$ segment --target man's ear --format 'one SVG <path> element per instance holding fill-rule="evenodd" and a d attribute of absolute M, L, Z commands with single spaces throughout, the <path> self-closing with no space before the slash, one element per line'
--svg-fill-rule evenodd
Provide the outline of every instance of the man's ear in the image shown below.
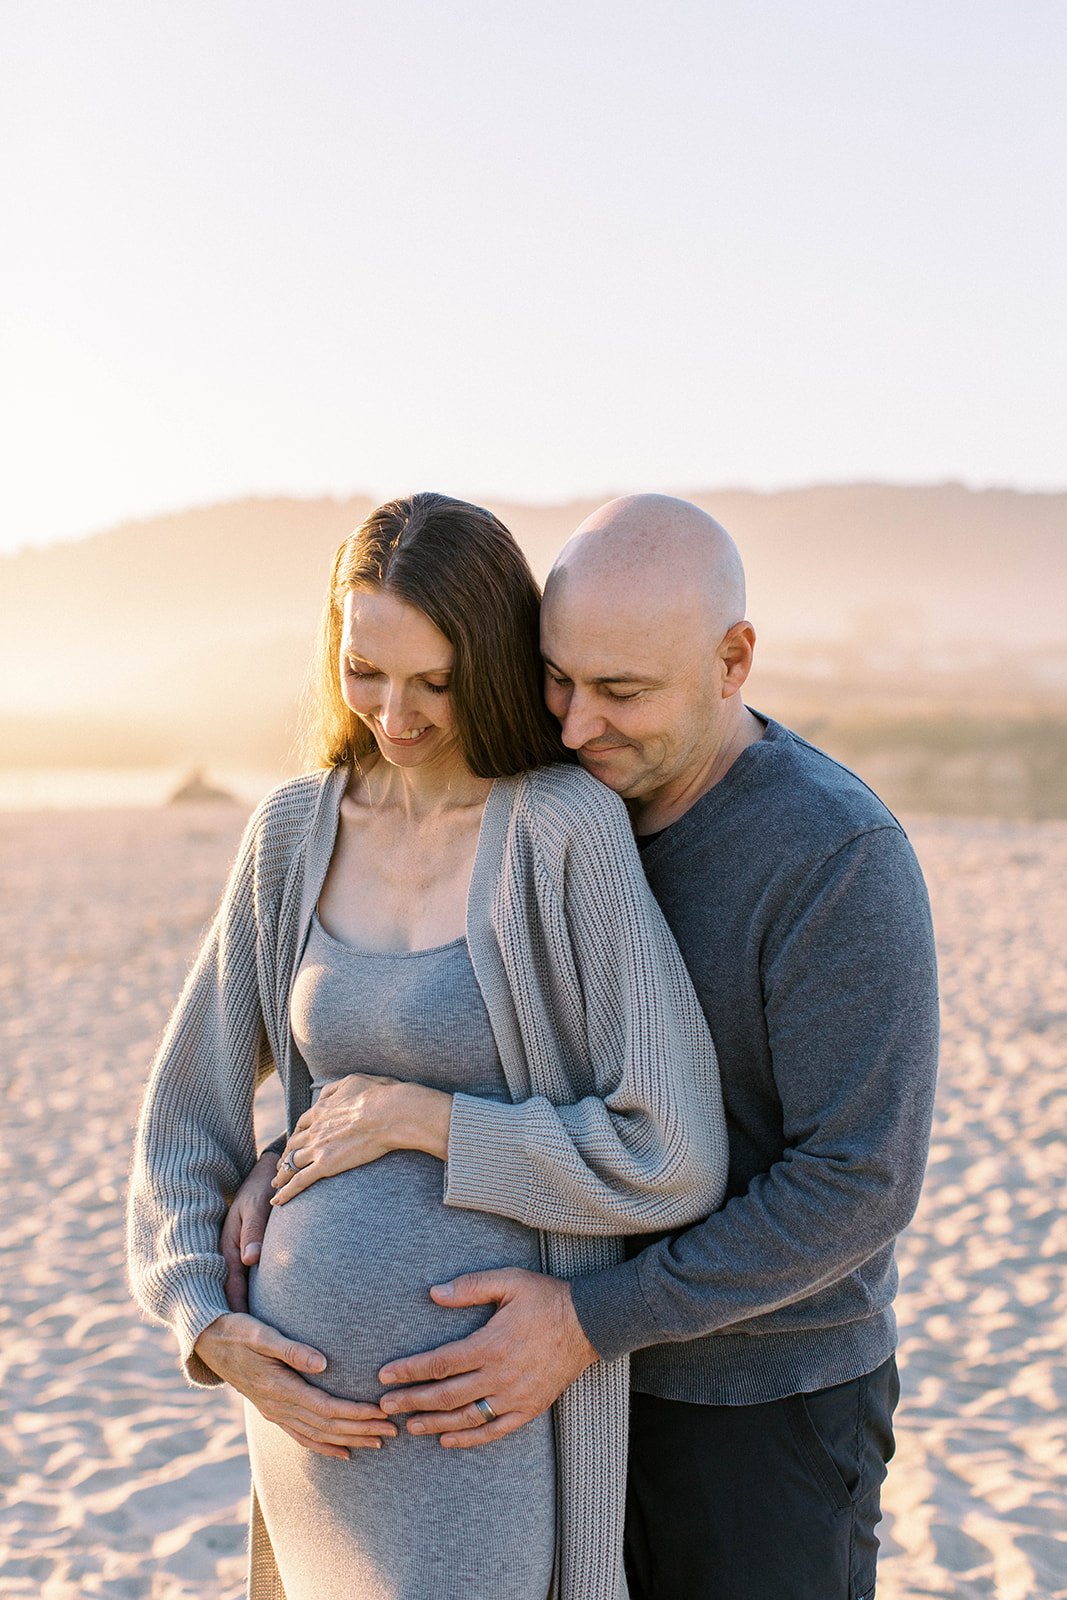
<path fill-rule="evenodd" d="M 719 656 L 723 665 L 722 694 L 725 699 L 731 697 L 741 690 L 751 670 L 756 640 L 755 629 L 749 620 L 742 620 L 732 626 L 723 637 L 719 647 Z"/>

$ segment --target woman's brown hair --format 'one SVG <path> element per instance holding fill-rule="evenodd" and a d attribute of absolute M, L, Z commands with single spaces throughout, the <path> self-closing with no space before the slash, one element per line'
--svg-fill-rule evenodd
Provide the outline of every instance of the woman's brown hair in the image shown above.
<path fill-rule="evenodd" d="M 561 743 L 558 726 L 544 705 L 539 650 L 539 590 L 520 547 L 505 526 L 489 511 L 438 493 L 425 492 L 379 505 L 337 550 L 325 604 L 317 660 L 309 693 L 307 755 L 318 766 L 337 766 L 366 757 L 377 749 L 371 730 L 345 705 L 340 689 L 340 647 L 345 596 L 353 589 L 385 589 L 426 615 L 454 647 L 450 687 L 457 739 L 470 771 L 482 778 L 504 777 L 555 761 L 574 759 Z"/>

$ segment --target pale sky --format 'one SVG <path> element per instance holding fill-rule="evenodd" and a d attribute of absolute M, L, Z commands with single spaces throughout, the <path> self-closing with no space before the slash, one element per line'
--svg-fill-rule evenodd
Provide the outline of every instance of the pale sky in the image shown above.
<path fill-rule="evenodd" d="M 640 488 L 757 487 L 857 479 L 1064 488 L 1067 4 L 1010 0 L 713 0 L 387 0 L 10 0 L 0 8 L 0 164 L 3 396 L 0 549 L 86 533 L 123 519 L 254 493 L 391 495 L 415 488 L 533 501 Z"/>

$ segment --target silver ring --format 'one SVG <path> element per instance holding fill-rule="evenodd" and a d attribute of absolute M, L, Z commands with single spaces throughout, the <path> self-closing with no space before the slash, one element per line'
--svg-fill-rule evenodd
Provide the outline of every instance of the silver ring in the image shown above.
<path fill-rule="evenodd" d="M 491 1422 L 497 1419 L 497 1414 L 487 1399 L 483 1398 L 476 1401 L 475 1405 L 486 1422 Z"/>
<path fill-rule="evenodd" d="M 294 1157 L 294 1152 L 289 1152 L 282 1163 L 282 1168 L 295 1173 L 298 1169 Z"/>

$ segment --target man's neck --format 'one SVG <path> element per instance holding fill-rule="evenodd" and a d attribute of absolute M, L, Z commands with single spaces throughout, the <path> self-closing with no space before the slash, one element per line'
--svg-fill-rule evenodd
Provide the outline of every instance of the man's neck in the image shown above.
<path fill-rule="evenodd" d="M 704 754 L 700 762 L 664 788 L 633 804 L 631 808 L 635 831 L 638 837 L 661 831 L 674 823 L 725 777 L 744 750 L 761 739 L 765 730 L 765 724 L 743 705 L 740 714 L 724 739 Z"/>

